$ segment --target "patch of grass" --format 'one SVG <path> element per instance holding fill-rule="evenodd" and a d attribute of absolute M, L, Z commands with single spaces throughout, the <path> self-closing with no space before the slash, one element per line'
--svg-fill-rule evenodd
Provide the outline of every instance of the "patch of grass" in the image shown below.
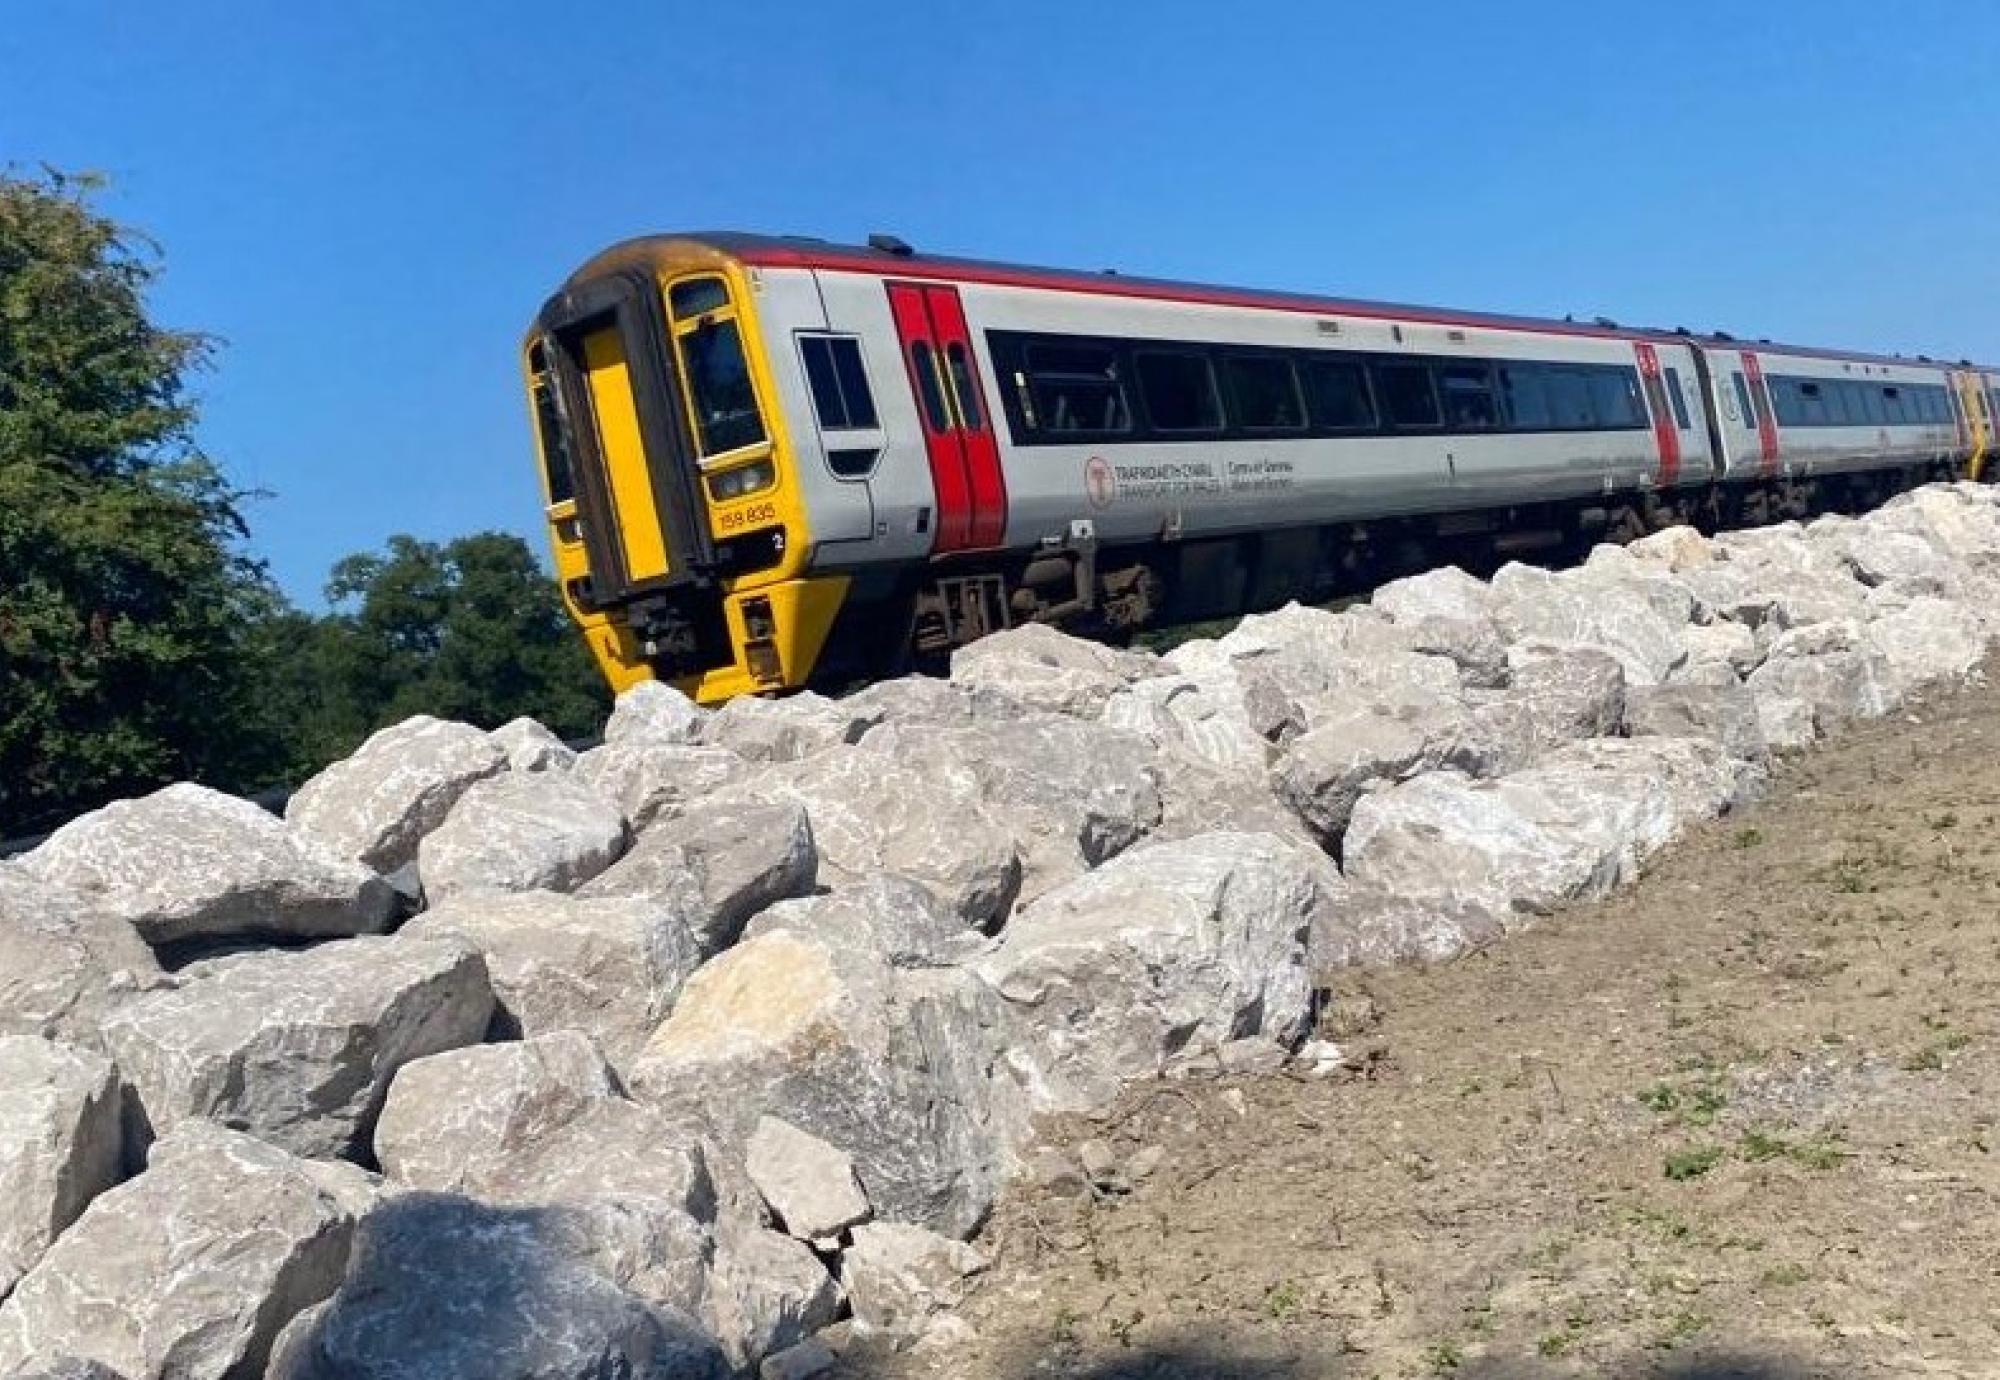
<path fill-rule="evenodd" d="M 1796 1263 L 1787 1263 L 1771 1267 L 1764 1272 L 1759 1280 L 1762 1284 L 1774 1287 L 1795 1287 L 1808 1281 L 1811 1277 L 1810 1272 L 1804 1265 Z"/>
<path fill-rule="evenodd" d="M 1761 846 L 1765 841 L 1765 837 L 1761 830 L 1755 827 L 1745 827 L 1737 830 L 1732 838 L 1732 846 L 1739 850 L 1747 850 Z"/>
<path fill-rule="evenodd" d="M 1457 1372 L 1464 1364 L 1464 1354 L 1458 1346 L 1450 1342 L 1441 1342 L 1426 1349 L 1423 1354 L 1424 1360 L 1433 1375 L 1448 1375 Z"/>
<path fill-rule="evenodd" d="M 1683 1310 L 1674 1316 L 1654 1343 L 1655 1349 L 1668 1350 L 1676 1348 L 1692 1339 L 1708 1327 L 1710 1320 L 1706 1315 L 1693 1310 Z"/>
<path fill-rule="evenodd" d="M 1671 1181 L 1688 1181 L 1702 1177 L 1714 1169 L 1723 1157 L 1723 1148 L 1719 1146 L 1710 1146 L 1677 1152 L 1667 1155 L 1664 1161 L 1664 1176 Z"/>
<path fill-rule="evenodd" d="M 1819 1139 L 1792 1148 L 1788 1153 L 1794 1162 L 1810 1170 L 1826 1172 L 1840 1167 L 1854 1154 L 1831 1139 Z"/>
<path fill-rule="evenodd" d="M 1754 1163 L 1767 1161 L 1788 1154 L 1792 1147 L 1787 1141 L 1780 1137 L 1754 1130 L 1744 1134 L 1739 1145 L 1739 1153 L 1744 1160 Z"/>
<path fill-rule="evenodd" d="M 1555 1358 L 1567 1355 L 1584 1336 L 1594 1320 L 1588 1313 L 1572 1312 L 1565 1319 L 1562 1328 L 1543 1335 L 1537 1342 L 1537 1351 L 1542 1357 Z"/>
<path fill-rule="evenodd" d="M 1709 1077 L 1679 1086 L 1664 1081 L 1641 1090 L 1636 1096 L 1641 1104 L 1683 1126 L 1698 1128 L 1709 1126 L 1728 1102 L 1727 1093 L 1717 1079 Z"/>
<path fill-rule="evenodd" d="M 1624 1210 L 1623 1219 L 1626 1225 L 1646 1228 L 1666 1240 L 1678 1241 L 1688 1239 L 1694 1233 L 1691 1225 L 1678 1215 L 1670 1211 L 1644 1206 L 1632 1206 Z"/>
<path fill-rule="evenodd" d="M 1294 1320 L 1302 1313 L 1304 1302 L 1304 1291 L 1295 1281 L 1285 1281 L 1273 1287 L 1267 1294 L 1264 1303 L 1265 1312 L 1271 1319 L 1282 1322 Z"/>
<path fill-rule="evenodd" d="M 1832 1137 L 1820 1137 L 1806 1142 L 1794 1142 L 1764 1131 L 1752 1130 L 1744 1134 L 1738 1145 L 1738 1153 L 1745 1162 L 1758 1163 L 1783 1158 L 1809 1170 L 1822 1171 L 1838 1168 L 1851 1154 Z"/>

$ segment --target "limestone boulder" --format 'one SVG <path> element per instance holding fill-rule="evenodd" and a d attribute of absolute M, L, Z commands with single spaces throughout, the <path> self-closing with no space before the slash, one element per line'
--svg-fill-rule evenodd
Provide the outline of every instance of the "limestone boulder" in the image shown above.
<path fill-rule="evenodd" d="M 758 914 L 744 929 L 743 938 L 753 938 L 773 930 L 790 930 L 835 944 L 856 944 L 866 947 L 897 967 L 943 966 L 967 960 L 985 945 L 986 938 L 917 882 L 887 874 L 872 875 L 831 892 L 783 901 Z"/>
<path fill-rule="evenodd" d="M 983 1219 L 1003 1173 L 1007 1148 L 1019 1131 L 1015 1110 L 996 1095 L 990 1073 L 1008 1036 L 998 1000 L 965 970 L 899 969 L 860 945 L 773 929 L 728 950 L 698 971 L 630 1074 L 637 1095 L 675 1116 L 703 1118 L 726 1147 L 744 1147 L 763 1116 L 775 1116 L 848 1154 L 877 1214 L 964 1235 Z"/>
<path fill-rule="evenodd" d="M 1278 796 L 1295 811 L 1321 842 L 1330 847 L 1337 842 L 1357 801 L 1367 791 L 1385 783 L 1398 781 L 1432 763 L 1432 744 L 1425 734 L 1406 722 L 1364 708 L 1343 718 L 1330 719 L 1290 744 L 1272 769 L 1271 779 Z"/>
<path fill-rule="evenodd" d="M 1897 581 L 1921 581 L 1942 589 L 1955 587 L 1960 577 L 1959 565 L 1939 546 L 1916 533 L 1866 519 L 1822 519 L 1809 527 L 1806 535 L 1848 569 L 1862 584 L 1873 587 Z"/>
<path fill-rule="evenodd" d="M 1739 678 L 1745 677 L 1761 663 L 1762 653 L 1754 633 L 1747 625 L 1727 620 L 1690 626 L 1686 634 L 1689 653 L 1688 661 L 1669 679 L 1682 680 L 1698 674 L 1703 667 L 1719 665 L 1726 667 Z"/>
<path fill-rule="evenodd" d="M 986 1268 L 986 1260 L 971 1246 L 904 1223 L 866 1223 L 855 1230 L 853 1244 L 843 1256 L 843 1278 L 857 1319 L 867 1327 L 906 1341 L 920 1335 L 935 1316 L 964 1302 L 971 1279 Z"/>
<path fill-rule="evenodd" d="M 949 723 L 969 719 L 1007 719 L 1038 712 L 988 685 L 911 674 L 875 683 L 841 699 L 848 711 L 868 718 L 873 723 Z"/>
<path fill-rule="evenodd" d="M 1711 541 L 1694 528 L 1687 526 L 1672 526 L 1634 540 L 1624 548 L 1634 559 L 1653 563 L 1676 575 L 1712 564 L 1719 558 Z"/>
<path fill-rule="evenodd" d="M 1750 761 L 1765 760 L 1770 750 L 1761 724 L 1755 692 L 1731 676 L 1728 680 L 1692 681 L 1631 689 L 1625 708 L 1625 728 L 1628 736 L 1698 739 L 1717 743 L 1733 757 Z"/>
<path fill-rule="evenodd" d="M 1627 688 L 1623 667 L 1610 653 L 1575 644 L 1555 644 L 1530 640 L 1508 648 L 1505 689 L 1468 698 L 1458 715 L 1445 717 L 1431 731 L 1435 761 L 1477 777 L 1496 777 L 1526 769 L 1569 742 L 1617 732 L 1623 717 Z"/>
<path fill-rule="evenodd" d="M 820 883 L 835 888 L 871 874 L 889 873 L 917 881 L 970 925 L 996 926 L 1005 916 L 1021 884 L 1021 859 L 1010 831 L 986 809 L 975 792 L 940 771 L 910 768 L 887 754 L 855 746 L 831 750 L 797 763 L 772 765 L 736 791 L 743 799 L 794 801 L 806 809 L 818 858 Z"/>
<path fill-rule="evenodd" d="M 760 1117 L 746 1145 L 746 1170 L 754 1186 L 787 1232 L 805 1241 L 835 1239 L 841 1232 L 867 1219 L 872 1209 L 857 1177 L 852 1158 L 845 1152 L 779 1118 L 769 1115 Z"/>
<path fill-rule="evenodd" d="M 360 1228 L 348 1274 L 318 1316 L 291 1336 L 267 1380 L 608 1380 L 725 1380 L 731 1369 L 705 1327 L 683 1310 L 645 1300 L 574 1255 L 568 1209 L 493 1206 L 451 1195 L 417 1192 L 398 1196 L 371 1214 Z"/>
<path fill-rule="evenodd" d="M 102 1035 L 122 1074 L 135 1090 L 153 1131 L 162 1135 L 197 1118 L 219 1122 L 299 1155 L 317 1158 L 353 1157 L 365 1153 L 376 1116 L 396 1070 L 412 1059 L 481 1040 L 493 1007 L 485 965 L 476 953 L 457 944 L 364 936 L 300 951 L 247 953 L 201 964 L 172 989 L 152 992 L 123 1005 L 106 1018 Z"/>
<path fill-rule="evenodd" d="M 813 1251 L 799 1240 L 733 1219 L 718 1222 L 705 1319 L 731 1365 L 746 1373 L 766 1356 L 795 1346 L 836 1320 L 844 1299 L 843 1291 Z"/>
<path fill-rule="evenodd" d="M 855 742 L 880 719 L 877 713 L 806 691 L 778 699 L 741 695 L 710 715 L 702 725 L 702 742 L 729 750 L 751 762 L 795 761 L 827 748 Z"/>
<path fill-rule="evenodd" d="M 1034 709 L 1086 718 L 1097 718 L 1109 697 L 1133 683 L 1162 673 L 1158 659 L 1149 654 L 1121 650 L 1065 634 L 1046 624 L 1029 623 L 985 637 L 952 653 L 951 680 L 974 690 L 987 690 Z"/>
<path fill-rule="evenodd" d="M 1820 736 L 1814 709 L 1805 699 L 1766 691 L 1755 693 L 1759 731 L 1767 746 L 1774 753 L 1800 751 L 1814 744 Z"/>
<path fill-rule="evenodd" d="M 580 755 L 574 771 L 577 779 L 617 804 L 634 830 L 643 832 L 657 820 L 672 819 L 754 771 L 751 761 L 726 748 L 672 744 L 629 743 L 602 745 Z"/>
<path fill-rule="evenodd" d="M 483 891 L 573 890 L 605 869 L 624 852 L 629 840 L 625 817 L 616 802 L 572 775 L 510 774 L 476 784 L 463 795 L 442 824 L 423 839 L 418 851 L 418 867 L 426 898 L 432 905 L 460 893 Z"/>
<path fill-rule="evenodd" d="M 1581 567 L 1570 573 L 1570 578 L 1586 584 L 1620 588 L 1644 598 L 1654 611 L 1674 627 L 1685 627 L 1703 613 L 1700 601 L 1691 588 L 1663 563 L 1636 556 L 1624 546 L 1606 543 L 1594 546 Z"/>
<path fill-rule="evenodd" d="M 1446 656 L 1458 665 L 1464 683 L 1475 686 L 1496 686 L 1504 683 L 1506 642 L 1496 617 L 1499 600 L 1488 584 L 1454 567 L 1444 567 L 1394 581 L 1378 588 L 1369 603 L 1409 635 L 1410 650 Z"/>
<path fill-rule="evenodd" d="M 0 1374 L 58 1355 L 93 1361 L 131 1380 L 224 1380 L 259 1375 L 277 1333 L 296 1314 L 331 1295 L 345 1270 L 356 1225 L 376 1198 L 369 1176 L 354 1166 L 300 1159 L 264 1142 L 208 1123 L 194 1122 L 153 1144 L 144 1173 L 98 1195 L 0 1306 Z"/>
<path fill-rule="evenodd" d="M 708 911 L 692 882 L 677 891 L 655 895 L 588 897 L 541 891 L 512 894 L 480 893 L 453 898 L 414 918 L 399 931 L 398 938 L 457 941 L 483 955 L 497 1004 L 497 1024 L 505 1034 L 533 1037 L 564 1030 L 581 1030 L 595 1039 L 615 1064 L 634 1057 L 669 1011 L 685 980 L 705 957 L 696 930 L 707 923 Z"/>
<path fill-rule="evenodd" d="M 0 1036 L 0 1299 L 4 1299 L 18 1281 L 97 1195 L 123 1178 L 122 1083 L 108 1059 L 36 1036 Z"/>
<path fill-rule="evenodd" d="M 118 802 L 69 822 L 17 863 L 29 876 L 76 893 L 86 903 L 132 925 L 147 942 L 158 945 L 199 938 L 252 936 L 305 938 L 376 932 L 388 923 L 396 899 L 387 882 L 365 866 L 330 854 L 251 802 L 183 782 L 138 799 Z"/>
<path fill-rule="evenodd" d="M 779 901 L 811 893 L 818 873 L 818 853 L 807 808 L 792 799 L 739 799 L 715 801 L 695 812 L 657 824 L 641 836 L 630 853 L 579 891 L 582 897 L 648 900 L 684 913 L 700 956 L 705 958 L 733 944 L 752 915 Z"/>
<path fill-rule="evenodd" d="M 162 980 L 156 956 L 130 923 L 65 890 L 39 881 L 17 866 L 0 865 L 0 1035 L 25 1034 L 60 1036 L 73 1042 L 93 1044 L 105 1012 L 119 1001 Z"/>
<path fill-rule="evenodd" d="M 1800 700 L 1811 706 L 1816 733 L 1823 736 L 1855 720 L 1881 717 L 1898 703 L 1900 683 L 1895 668 L 1859 622 L 1843 619 L 1811 624 L 1782 632 L 1772 642 L 1765 660 L 1746 681 L 1760 698 L 1777 697 Z"/>
<path fill-rule="evenodd" d="M 1009 1005 L 1019 1032 L 1008 1054 L 1008 1070 L 1039 1109 L 1081 1110 L 1104 1105 L 1129 1081 L 1156 1075 L 1176 1053 L 1254 1034 L 1289 1043 L 1305 1031 L 1310 986 L 1305 966 L 1307 934 L 1316 914 L 1331 902 L 1338 875 L 1324 858 L 1275 837 L 1218 833 L 1138 848 L 1025 906 L 974 969 Z"/>
<path fill-rule="evenodd" d="M 679 691 L 661 682 L 642 681 L 618 696 L 604 731 L 604 743 L 615 746 L 689 744 L 698 742 L 708 713 Z"/>
<path fill-rule="evenodd" d="M 1140 737 L 1161 749 L 1196 758 L 1222 770 L 1262 773 L 1275 753 L 1275 746 L 1305 731 L 1306 712 L 1266 665 L 1240 663 L 1218 649 L 1218 643 L 1190 643 L 1178 647 L 1167 657 L 1172 673 L 1139 681 L 1108 698 L 1101 719 L 1108 727 Z"/>
<path fill-rule="evenodd" d="M 574 766 L 579 754 L 550 729 L 531 717 L 521 715 L 488 734 L 490 742 L 504 753 L 510 769 L 517 772 L 542 772 L 565 771 Z"/>
<path fill-rule="evenodd" d="M 1685 623 L 1674 620 L 1656 604 L 1657 593 L 1629 582 L 1606 579 L 1583 570 L 1556 574 L 1516 563 L 1502 568 L 1491 583 L 1501 602 L 1495 618 L 1510 642 L 1528 640 L 1595 649 L 1617 659 L 1629 684 L 1658 684 L 1686 658 Z"/>
<path fill-rule="evenodd" d="M 1904 698 L 1919 689 L 1942 682 L 1963 681 L 1976 670 L 1986 655 L 1990 632 L 1976 610 L 1942 598 L 1917 598 L 1895 611 L 1872 621 L 1866 628 L 1867 640 L 1882 653 L 1894 678 L 1897 699 Z"/>
<path fill-rule="evenodd" d="M 929 773 L 979 801 L 1010 833 L 1024 866 L 1023 900 L 1113 857 L 1158 825 L 1163 810 L 1148 742 L 1101 725 L 1059 715 L 1040 715 L 1001 723 L 976 721 L 954 726 L 882 726 L 868 732 L 862 749 L 889 757 L 909 773 Z"/>
<path fill-rule="evenodd" d="M 285 819 L 294 830 L 336 854 L 383 873 L 392 872 L 413 860 L 422 837 L 442 823 L 451 808 L 472 784 L 506 770 L 511 759 L 505 742 L 469 724 L 419 715 L 375 732 L 351 755 L 325 768 L 296 791 L 287 803 Z"/>

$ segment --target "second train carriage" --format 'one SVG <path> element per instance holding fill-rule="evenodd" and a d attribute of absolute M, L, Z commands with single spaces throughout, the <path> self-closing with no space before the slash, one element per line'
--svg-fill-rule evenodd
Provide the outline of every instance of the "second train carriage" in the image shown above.
<path fill-rule="evenodd" d="M 633 240 L 591 260 L 547 303 L 525 343 L 527 376 L 562 595 L 615 688 L 658 674 L 706 703 L 840 675 L 878 675 L 1014 622 L 1038 619 L 1113 633 L 1332 593 L 1338 583 L 1464 549 L 1520 553 L 1686 521 L 1714 525 L 1802 514 L 1811 502 L 1868 501 L 1920 479 L 1980 470 L 1992 439 L 2000 374 L 1931 362 L 1658 332 L 1023 268 L 915 255 L 890 240 L 861 249 L 737 234 Z"/>

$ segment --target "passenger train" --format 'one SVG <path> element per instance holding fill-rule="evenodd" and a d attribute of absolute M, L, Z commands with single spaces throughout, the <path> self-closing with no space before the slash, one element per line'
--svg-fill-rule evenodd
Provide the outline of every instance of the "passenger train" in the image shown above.
<path fill-rule="evenodd" d="M 2000 411 L 2000 369 L 1589 321 L 1532 319 L 929 257 L 886 235 L 860 247 L 734 233 L 637 238 L 592 258 L 547 302 L 525 339 L 524 364 L 561 595 L 614 689 L 659 676 L 703 702 L 894 673 L 1003 627 L 1036 620 L 1115 640 L 1152 627 L 1324 597 L 1424 565 L 1558 554 L 1684 522 L 1711 529 L 1868 505 L 1914 483 L 1982 473 Z"/>

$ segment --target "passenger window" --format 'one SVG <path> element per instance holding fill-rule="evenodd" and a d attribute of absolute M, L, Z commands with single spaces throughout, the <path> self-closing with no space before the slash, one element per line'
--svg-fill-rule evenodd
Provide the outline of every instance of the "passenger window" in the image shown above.
<path fill-rule="evenodd" d="M 1498 404 L 1494 391 L 1492 370 L 1484 364 L 1454 364 L 1439 369 L 1438 379 L 1447 427 L 1454 431 L 1482 431 L 1495 429 L 1499 425 Z"/>
<path fill-rule="evenodd" d="M 1645 425 L 1645 412 L 1639 397 L 1636 370 L 1607 368 L 1593 371 L 1590 377 L 1591 399 L 1598 426 L 1604 429 L 1618 429 Z"/>
<path fill-rule="evenodd" d="M 1823 386 L 1826 396 L 1828 424 L 1838 426 L 1850 425 L 1852 420 L 1851 412 L 1852 398 L 1851 390 L 1845 381 L 1828 381 Z"/>
<path fill-rule="evenodd" d="M 729 305 L 726 285 L 718 278 L 703 278 L 674 285 L 670 292 L 672 314 L 676 320 L 688 320 Z"/>
<path fill-rule="evenodd" d="M 1740 423 L 1744 428 L 1755 429 L 1758 424 L 1745 377 L 1741 372 L 1733 372 L 1732 377 L 1734 390 L 1740 411 Z"/>
<path fill-rule="evenodd" d="M 831 430 L 874 428 L 878 422 L 858 342 L 854 337 L 809 335 L 800 337 L 801 352 L 821 428 Z"/>
<path fill-rule="evenodd" d="M 1668 367 L 1663 371 L 1669 402 L 1676 421 L 1677 428 L 1682 431 L 1691 430 L 1691 422 L 1682 388 L 1680 376 L 1676 368 Z"/>
<path fill-rule="evenodd" d="M 1286 359 L 1270 356 L 1225 356 L 1223 369 L 1229 393 L 1233 421 L 1248 432 L 1282 432 L 1303 430 L 1305 422 L 1298 384 L 1291 364 Z"/>
<path fill-rule="evenodd" d="M 951 422 L 940 388 L 933 351 L 927 341 L 917 340 L 910 344 L 910 359 L 926 421 L 931 432 L 941 434 L 951 431 Z"/>
<path fill-rule="evenodd" d="M 1030 422 L 1044 432 L 1095 434 L 1124 433 L 1131 429 L 1130 411 L 1119 374 L 1117 353 L 1097 343 L 1057 344 L 1039 342 L 1029 346 L 1025 353 L 1031 400 L 1037 415 Z"/>
<path fill-rule="evenodd" d="M 1859 384 L 1857 388 L 1860 400 L 1863 404 L 1865 421 L 1868 425 L 1880 426 L 1887 423 L 1889 416 L 1883 389 L 1879 385 L 1867 384 Z"/>
<path fill-rule="evenodd" d="M 1882 389 L 1888 421 L 1892 424 L 1903 424 L 1910 420 L 1901 389 L 1893 386 L 1886 386 Z"/>
<path fill-rule="evenodd" d="M 1589 376 L 1580 370 L 1565 368 L 1547 370 L 1546 379 L 1553 424 L 1557 429 L 1574 430 L 1590 430 L 1598 425 L 1592 400 Z"/>
<path fill-rule="evenodd" d="M 1390 425 L 1400 429 L 1435 429 L 1441 425 L 1440 409 L 1429 366 L 1420 364 L 1379 363 L 1374 368 L 1385 413 Z"/>
<path fill-rule="evenodd" d="M 1148 419 L 1154 429 L 1163 432 L 1207 432 L 1221 429 L 1221 410 L 1213 373 L 1206 357 L 1193 353 L 1140 351 L 1135 354 L 1135 368 Z"/>
<path fill-rule="evenodd" d="M 762 442 L 765 436 L 735 319 L 706 323 L 680 336 L 702 455 L 714 455 Z"/>
<path fill-rule="evenodd" d="M 946 349 L 946 358 L 954 392 L 964 429 L 973 432 L 980 430 L 983 424 L 978 386 L 966 347 L 962 342 L 951 342 Z"/>
<path fill-rule="evenodd" d="M 1799 410 L 1802 424 L 1809 426 L 1825 426 L 1831 419 L 1822 387 L 1818 382 L 1802 381 L 1797 384 L 1799 396 Z"/>
<path fill-rule="evenodd" d="M 1373 430 L 1378 422 L 1365 368 L 1354 361 L 1321 358 L 1308 361 L 1301 367 L 1310 405 L 1310 414 L 1316 427 L 1336 431 Z"/>

